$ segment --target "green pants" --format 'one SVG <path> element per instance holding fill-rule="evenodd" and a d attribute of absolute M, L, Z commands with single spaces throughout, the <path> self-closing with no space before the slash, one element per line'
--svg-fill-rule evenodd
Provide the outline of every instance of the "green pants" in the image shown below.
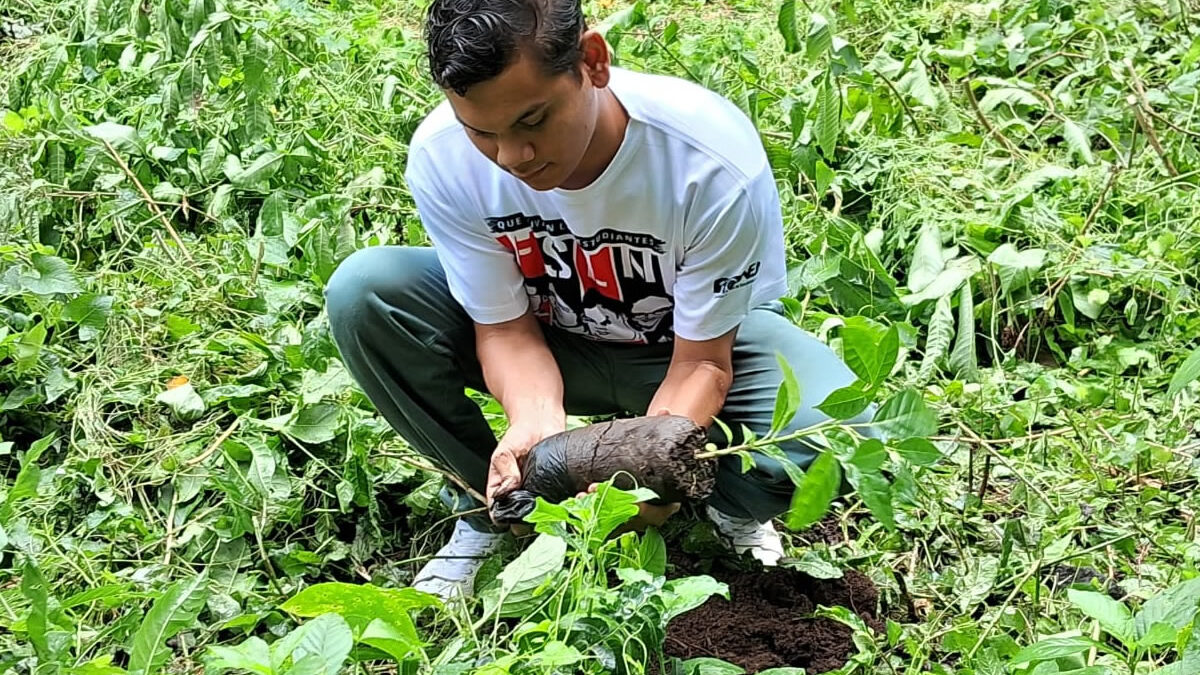
<path fill-rule="evenodd" d="M 484 493 L 489 458 L 497 442 L 477 403 L 466 394 L 466 388 L 487 392 L 475 351 L 473 324 L 464 310 L 452 297 L 442 268 L 432 248 L 381 246 L 359 250 L 344 261 L 331 278 L 325 292 L 332 331 L 347 368 L 380 413 L 413 448 Z M 813 407 L 834 390 L 854 382 L 854 374 L 827 346 L 789 321 L 775 302 L 752 310 L 739 328 L 733 352 L 734 379 L 719 419 L 736 432 L 744 425 L 761 436 L 770 429 L 781 373 L 776 358 L 777 350 L 790 364 L 801 386 L 802 402 L 788 429 L 800 429 L 828 418 Z M 649 345 L 607 344 L 546 326 L 543 334 L 563 377 L 565 410 L 571 415 L 644 414 L 667 370 L 673 348 L 669 343 Z M 756 467 L 743 474 L 738 457 L 721 457 L 716 488 L 708 503 L 726 514 L 766 521 L 788 509 L 794 486 L 778 462 L 755 452 Z M 819 451 L 812 444 L 797 440 L 780 446 L 797 465 L 807 467 Z M 713 440 L 723 447 L 727 440 L 714 424 Z M 859 421 L 868 420 L 873 411 L 868 410 Z"/>

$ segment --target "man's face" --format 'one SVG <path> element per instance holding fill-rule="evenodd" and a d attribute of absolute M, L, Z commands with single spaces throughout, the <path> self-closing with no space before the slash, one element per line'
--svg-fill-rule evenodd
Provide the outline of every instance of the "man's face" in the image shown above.
<path fill-rule="evenodd" d="M 475 147 L 497 165 L 538 191 L 560 187 L 575 172 L 588 147 L 596 127 L 598 90 L 592 85 L 586 71 L 548 76 L 535 58 L 522 54 L 509 67 L 490 80 L 474 85 L 462 97 L 451 91 L 446 94 L 455 113 Z"/>

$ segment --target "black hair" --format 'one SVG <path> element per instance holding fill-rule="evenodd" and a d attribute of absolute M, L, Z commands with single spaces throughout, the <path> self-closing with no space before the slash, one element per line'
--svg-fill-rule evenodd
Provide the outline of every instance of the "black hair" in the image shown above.
<path fill-rule="evenodd" d="M 433 0 L 427 12 L 425 31 L 430 69 L 433 79 L 441 88 L 452 90 L 461 96 L 472 86 L 496 76 L 512 63 L 522 51 L 538 58 L 547 75 L 572 72 L 581 57 L 580 39 L 586 27 L 580 0 Z"/>

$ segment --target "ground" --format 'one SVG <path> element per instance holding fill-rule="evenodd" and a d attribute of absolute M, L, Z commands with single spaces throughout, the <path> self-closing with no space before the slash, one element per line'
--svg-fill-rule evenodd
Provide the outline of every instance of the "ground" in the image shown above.
<path fill-rule="evenodd" d="M 338 263 L 358 247 L 426 241 L 402 177 L 408 137 L 439 96 L 423 71 L 420 2 L 13 0 L 0 11 L 0 413 L 0 673 L 249 672 L 600 672 L 678 667 L 683 672 L 736 672 L 734 651 L 680 649 L 680 633 L 741 588 L 724 570 L 702 519 L 677 517 L 663 534 L 603 536 L 629 513 L 621 492 L 540 512 L 542 533 L 487 563 L 476 606 L 435 609 L 402 588 L 448 532 L 452 517 L 436 496 L 445 478 L 392 433 L 346 374 L 331 339 L 321 290 Z M 858 365 L 858 396 L 893 402 L 886 422 L 924 440 L 872 447 L 828 429 L 836 450 L 814 470 L 791 518 L 780 519 L 793 569 L 832 584 L 859 578 L 876 588 L 877 606 L 845 608 L 801 592 L 792 606 L 845 629 L 844 673 L 1184 674 L 1200 671 L 1196 529 L 1199 410 L 1200 119 L 1200 26 L 1180 0 L 1038 2 L 597 0 L 583 3 L 626 67 L 687 77 L 728 96 L 756 122 L 777 176 L 787 226 L 790 317 Z M 831 502 L 823 489 L 843 474 L 854 489 Z M 505 423 L 494 400 L 477 398 L 497 430 Z"/>

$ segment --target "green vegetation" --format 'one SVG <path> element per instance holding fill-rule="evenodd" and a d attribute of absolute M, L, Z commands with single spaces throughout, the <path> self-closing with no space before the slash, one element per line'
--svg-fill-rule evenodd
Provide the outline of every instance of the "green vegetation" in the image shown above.
<path fill-rule="evenodd" d="M 658 532 L 607 536 L 635 511 L 634 495 L 613 489 L 535 511 L 536 537 L 519 555 L 491 561 L 476 607 L 443 607 L 404 586 L 446 530 L 449 514 L 436 497 L 444 479 L 398 440 L 341 368 L 323 310 L 322 287 L 341 259 L 363 245 L 425 241 L 402 178 L 407 138 L 439 96 L 423 72 L 419 3 L 280 0 L 7 0 L 0 16 L 0 454 L 0 673 L 367 672 L 638 672 L 659 661 L 666 622 L 727 588 L 704 575 L 666 580 L 668 544 Z M 1200 25 L 1182 0 L 1040 0 L 965 4 L 948 0 L 851 0 L 832 4 L 769 0 L 588 1 L 623 66 L 689 77 L 735 100 L 757 123 L 779 179 L 790 243 L 791 317 L 841 350 L 861 380 L 825 404 L 839 418 L 878 399 L 903 441 L 870 445 L 830 429 L 834 449 L 802 476 L 788 536 L 799 564 L 819 575 L 857 568 L 880 587 L 887 631 L 875 634 L 845 610 L 820 609 L 854 627 L 857 648 L 844 673 L 1189 674 L 1200 672 L 1200 544 L 1196 523 L 1200 460 Z M 704 525 L 678 518 L 665 532 L 672 546 L 703 538 Z M 710 661 L 691 661 L 678 672 L 737 672 Z M 829 505 L 842 474 L 857 490 Z M 804 394 L 784 387 L 781 407 Z M 499 428 L 500 409 L 480 398 Z"/>

